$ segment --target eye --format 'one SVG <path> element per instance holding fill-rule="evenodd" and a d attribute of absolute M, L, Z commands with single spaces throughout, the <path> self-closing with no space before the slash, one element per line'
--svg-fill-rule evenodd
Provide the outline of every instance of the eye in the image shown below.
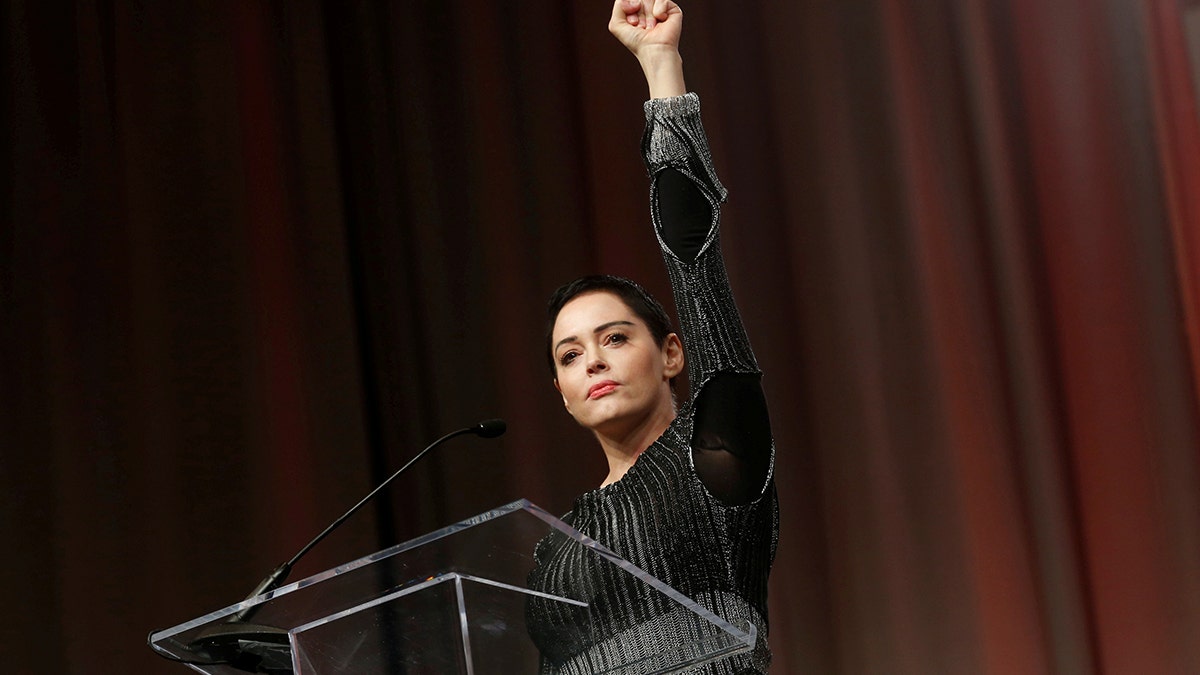
<path fill-rule="evenodd" d="M 628 341 L 628 336 L 622 333 L 614 333 L 609 336 L 607 340 L 609 344 L 620 344 L 624 343 Z"/>
<path fill-rule="evenodd" d="M 571 364 L 576 358 L 579 353 L 573 350 L 569 350 L 562 354 L 559 358 L 559 362 L 561 366 L 567 366 Z"/>

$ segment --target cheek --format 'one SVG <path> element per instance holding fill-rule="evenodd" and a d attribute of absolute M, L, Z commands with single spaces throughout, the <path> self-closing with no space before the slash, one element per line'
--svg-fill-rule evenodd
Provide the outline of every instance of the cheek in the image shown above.
<path fill-rule="evenodd" d="M 659 352 L 648 352 L 645 356 L 641 366 L 647 374 L 651 374 L 657 377 L 662 374 L 665 368 L 665 357 Z"/>
<path fill-rule="evenodd" d="M 576 377 L 573 377 L 573 372 L 560 373 L 558 381 L 558 389 L 564 399 L 571 399 L 578 398 L 579 392 L 579 384 Z"/>

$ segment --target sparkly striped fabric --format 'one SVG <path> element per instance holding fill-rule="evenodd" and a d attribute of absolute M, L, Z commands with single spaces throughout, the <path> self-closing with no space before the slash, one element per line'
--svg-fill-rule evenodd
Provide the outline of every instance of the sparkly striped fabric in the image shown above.
<path fill-rule="evenodd" d="M 769 474 L 756 501 L 732 507 L 714 497 L 699 478 L 692 463 L 693 404 L 700 389 L 718 372 L 758 374 L 758 368 L 729 289 L 719 245 L 719 206 L 727 193 L 716 177 L 699 114 L 699 98 L 689 94 L 671 99 L 656 99 L 646 103 L 647 127 L 642 147 L 651 177 L 670 167 L 694 180 L 713 206 L 707 241 L 694 261 L 685 262 L 673 254 L 662 240 L 657 196 L 651 188 L 652 217 L 672 282 L 693 392 L 665 433 L 643 453 L 620 481 L 581 495 L 564 520 L 655 577 L 737 626 L 748 620 L 758 628 L 759 639 L 754 651 L 688 671 L 716 675 L 765 673 L 771 656 L 767 647 L 767 580 L 778 539 L 778 502 L 773 480 Z M 529 586 L 540 591 L 589 601 L 588 613 L 549 603 L 530 603 L 528 621 L 531 633 L 543 655 L 541 672 L 559 674 L 594 673 L 690 642 L 697 637 L 690 617 L 621 571 L 560 539 L 548 538 L 539 543 Z"/>

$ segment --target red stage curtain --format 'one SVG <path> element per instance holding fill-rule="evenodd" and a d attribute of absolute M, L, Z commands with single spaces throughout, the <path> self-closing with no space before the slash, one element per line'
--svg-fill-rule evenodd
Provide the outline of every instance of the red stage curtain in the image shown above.
<path fill-rule="evenodd" d="M 609 3 L 444 3 L 420 7 L 361 2 L 130 3 L 13 1 L 0 9 L 8 170 L 0 223 L 0 540 L 5 542 L 0 649 L 8 672 L 180 672 L 144 647 L 145 634 L 231 603 L 426 442 L 444 431 L 495 416 L 510 422 L 505 438 L 449 445 L 392 489 L 393 497 L 315 550 L 298 577 L 523 496 L 558 513 L 604 476 L 599 449 L 561 410 L 543 356 L 543 300 L 558 283 L 597 270 L 637 277 L 663 298 L 669 291 L 649 230 L 645 174 L 638 155 L 644 85 L 635 63 L 605 32 Z M 777 439 L 783 534 L 770 592 L 776 673 L 1200 673 L 1200 240 L 1200 6 L 1193 0 L 974 0 L 907 3 L 890 0 L 771 0 L 754 6 L 688 3 L 684 57 L 731 200 L 724 214 L 730 274 L 762 366 Z"/>

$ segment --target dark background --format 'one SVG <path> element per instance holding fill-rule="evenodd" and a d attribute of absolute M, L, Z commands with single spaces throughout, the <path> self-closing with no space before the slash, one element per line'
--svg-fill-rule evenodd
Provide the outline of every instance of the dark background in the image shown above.
<path fill-rule="evenodd" d="M 144 636 L 231 603 L 420 447 L 445 431 L 489 417 L 507 418 L 511 431 L 499 441 L 458 440 L 400 481 L 378 511 L 366 512 L 312 553 L 295 579 L 524 496 L 556 513 L 604 477 L 602 454 L 561 409 L 542 355 L 543 300 L 558 283 L 594 270 L 636 276 L 662 297 L 669 292 L 648 225 L 645 174 L 638 155 L 644 84 L 635 62 L 607 33 L 608 2 L 75 2 L 12 1 L 0 8 L 4 156 L 11 162 L 0 198 L 0 548 L 0 662 L 11 673 L 182 673 L 150 652 Z M 1200 129 L 1195 98 L 1200 9 L 1195 0 L 784 0 L 738 3 L 689 2 L 683 54 L 730 198 L 724 239 L 731 277 L 762 365 L 777 438 L 783 536 L 772 580 L 770 637 L 779 673 L 1200 673 L 1200 276 Z"/>

